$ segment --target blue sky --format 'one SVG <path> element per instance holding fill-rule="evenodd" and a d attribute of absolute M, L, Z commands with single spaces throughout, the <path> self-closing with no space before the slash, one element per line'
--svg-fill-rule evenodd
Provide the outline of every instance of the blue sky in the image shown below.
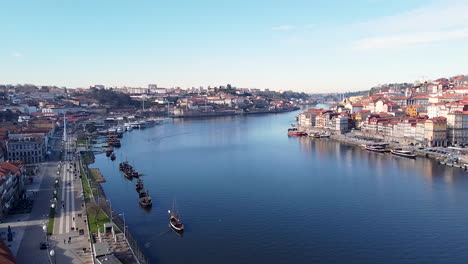
<path fill-rule="evenodd" d="M 28 83 L 74 87 L 87 87 L 93 84 L 103 84 L 109 86 L 146 86 L 150 82 L 162 87 L 216 86 L 230 83 L 238 87 L 281 89 L 311 92 L 346 91 L 367 89 L 374 85 L 391 82 L 411 82 L 417 79 L 439 77 L 467 73 L 468 57 L 468 1 L 460 0 L 434 1 L 410 0 L 356 0 L 352 1 L 324 0 L 244 0 L 228 1 L 200 0 L 162 1 L 158 0 L 120 1 L 91 0 L 27 1 L 18 0 L 2 2 L 2 21 L 0 25 L 0 83 Z"/>

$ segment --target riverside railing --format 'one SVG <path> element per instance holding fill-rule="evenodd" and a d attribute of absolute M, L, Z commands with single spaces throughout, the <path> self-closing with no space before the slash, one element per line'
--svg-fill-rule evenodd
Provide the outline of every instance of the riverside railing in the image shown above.
<path fill-rule="evenodd" d="M 111 204 L 105 194 L 101 184 L 96 182 L 90 177 L 89 172 L 87 165 L 83 164 L 83 167 L 87 178 L 90 185 L 91 190 L 94 190 L 94 200 L 97 204 L 111 220 L 112 223 L 119 228 L 119 230 L 123 232 L 129 246 L 135 257 L 140 264 L 149 264 L 149 260 L 144 254 L 140 247 L 138 242 L 133 236 L 127 227 L 124 228 L 124 222 L 120 216 L 112 209 Z"/>

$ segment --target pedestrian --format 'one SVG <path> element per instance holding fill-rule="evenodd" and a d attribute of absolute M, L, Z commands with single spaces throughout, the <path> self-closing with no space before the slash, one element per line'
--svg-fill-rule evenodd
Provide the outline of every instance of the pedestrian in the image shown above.
<path fill-rule="evenodd" d="M 64 244 L 66 244 L 66 240 L 64 238 Z"/>
<path fill-rule="evenodd" d="M 75 217 L 72 217 L 73 221 L 75 221 Z"/>

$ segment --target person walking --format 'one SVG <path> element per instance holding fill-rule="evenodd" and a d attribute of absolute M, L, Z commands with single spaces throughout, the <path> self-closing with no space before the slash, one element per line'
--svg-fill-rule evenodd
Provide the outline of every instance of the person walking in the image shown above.
<path fill-rule="evenodd" d="M 64 241 L 64 244 L 66 244 L 66 240 L 64 239 L 63 243 Z"/>

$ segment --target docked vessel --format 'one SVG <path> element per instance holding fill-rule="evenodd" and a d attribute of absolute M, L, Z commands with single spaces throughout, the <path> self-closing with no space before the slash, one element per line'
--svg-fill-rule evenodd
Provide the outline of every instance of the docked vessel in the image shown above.
<path fill-rule="evenodd" d="M 415 159 L 416 157 L 416 156 L 412 151 L 408 151 L 400 149 L 392 149 L 391 152 L 394 156 L 395 155 L 403 157 Z"/>
<path fill-rule="evenodd" d="M 288 136 L 305 136 L 309 135 L 307 133 L 302 131 L 297 131 L 299 130 L 295 127 L 291 128 L 289 128 L 288 131 Z"/>
<path fill-rule="evenodd" d="M 328 133 L 323 133 L 325 134 L 321 134 L 320 137 L 321 138 L 328 138 L 332 135 Z"/>
<path fill-rule="evenodd" d="M 113 152 L 110 157 L 110 158 L 113 162 L 116 158 L 115 154 Z"/>
<path fill-rule="evenodd" d="M 151 207 L 152 205 L 152 198 L 149 196 L 148 191 L 144 190 L 140 190 L 142 191 L 139 191 L 139 202 L 142 207 Z"/>
<path fill-rule="evenodd" d="M 129 179 L 136 178 L 137 178 L 140 176 L 138 172 L 134 170 L 134 168 L 126 161 L 119 163 L 119 169 L 123 172 L 125 177 Z"/>
<path fill-rule="evenodd" d="M 136 185 L 136 191 L 139 192 L 144 189 L 144 185 L 142 180 L 140 179 L 138 179 Z"/>
<path fill-rule="evenodd" d="M 309 135 L 308 133 L 309 137 L 314 138 L 320 138 L 320 135 L 317 133 L 309 133 Z"/>
<path fill-rule="evenodd" d="M 108 146 L 116 147 L 120 147 L 121 145 L 120 140 L 116 138 L 109 138 L 108 137 L 107 142 L 110 145 Z"/>
<path fill-rule="evenodd" d="M 178 232 L 183 232 L 184 228 L 184 226 L 180 218 L 180 216 L 176 208 L 176 203 L 174 199 L 172 210 L 168 210 L 169 217 L 170 217 L 169 221 L 171 228 Z"/>
<path fill-rule="evenodd" d="M 378 145 L 366 145 L 365 148 L 366 150 L 380 153 L 384 153 L 389 151 L 388 148 L 387 150 L 385 145 L 376 144 Z"/>
<path fill-rule="evenodd" d="M 105 149 L 106 156 L 109 157 L 110 157 L 113 152 L 113 147 L 109 147 Z"/>

